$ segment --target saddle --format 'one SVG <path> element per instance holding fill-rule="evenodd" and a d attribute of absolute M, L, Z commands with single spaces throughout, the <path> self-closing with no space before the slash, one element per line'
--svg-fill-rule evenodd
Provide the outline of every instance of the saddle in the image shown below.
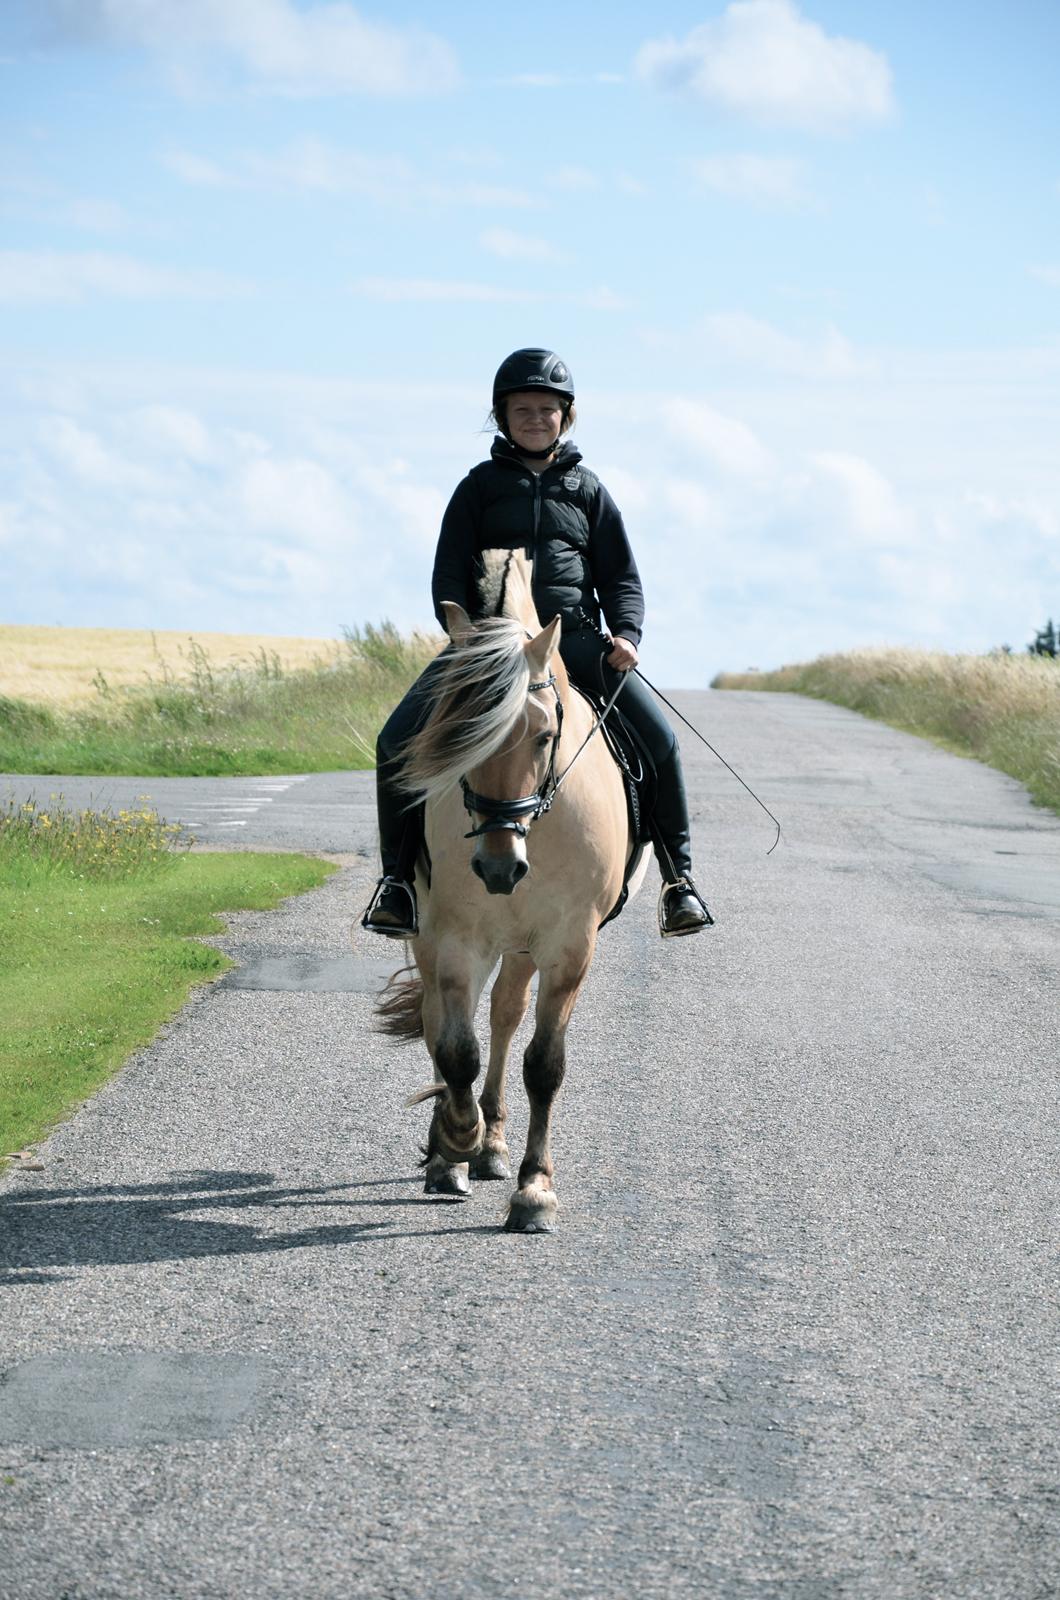
<path fill-rule="evenodd" d="M 601 928 L 620 914 L 628 899 L 630 882 L 652 840 L 650 821 L 655 805 L 657 782 L 655 765 L 647 747 L 616 704 L 599 730 L 623 778 L 632 847 L 618 901 L 601 923 Z M 606 703 L 602 696 L 590 692 L 571 681 L 571 689 L 587 701 L 595 717 L 600 715 Z"/>

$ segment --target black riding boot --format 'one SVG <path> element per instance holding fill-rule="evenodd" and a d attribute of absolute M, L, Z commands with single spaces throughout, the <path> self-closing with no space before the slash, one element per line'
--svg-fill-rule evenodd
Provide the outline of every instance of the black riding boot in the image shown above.
<path fill-rule="evenodd" d="M 377 749 L 377 809 L 383 875 L 362 920 L 362 926 L 388 937 L 406 939 L 418 934 L 418 912 L 414 882 L 416 863 L 423 839 L 423 808 L 419 804 L 409 809 L 407 793 L 396 786 L 393 775 L 395 765 Z"/>
<path fill-rule="evenodd" d="M 693 882 L 689 817 L 682 769 L 676 745 L 672 755 L 657 771 L 657 792 L 651 823 L 653 841 L 663 880 L 659 904 L 659 926 L 663 938 L 694 933 L 713 924 L 713 918 Z"/>

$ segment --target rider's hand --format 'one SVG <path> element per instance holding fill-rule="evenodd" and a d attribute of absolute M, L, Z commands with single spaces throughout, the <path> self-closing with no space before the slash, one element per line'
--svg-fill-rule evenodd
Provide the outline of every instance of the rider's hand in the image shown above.
<path fill-rule="evenodd" d="M 612 638 L 612 648 L 606 659 L 609 666 L 618 671 L 628 671 L 637 665 L 639 657 L 636 647 L 631 641 L 622 637 Z"/>

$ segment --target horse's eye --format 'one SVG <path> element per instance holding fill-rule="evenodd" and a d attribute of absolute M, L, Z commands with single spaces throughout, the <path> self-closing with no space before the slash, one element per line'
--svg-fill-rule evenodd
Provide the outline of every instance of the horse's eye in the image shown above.
<path fill-rule="evenodd" d="M 550 732 L 538 736 L 537 741 L 538 746 L 542 748 L 547 747 L 552 741 L 554 735 Z"/>

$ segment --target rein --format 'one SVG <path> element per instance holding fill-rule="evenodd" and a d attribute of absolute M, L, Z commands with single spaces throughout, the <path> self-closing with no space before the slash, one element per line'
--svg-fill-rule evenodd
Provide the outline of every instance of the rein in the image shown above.
<path fill-rule="evenodd" d="M 530 795 L 511 800 L 498 800 L 481 795 L 472 790 L 464 777 L 459 780 L 465 808 L 471 816 L 479 815 L 488 819 L 463 836 L 469 840 L 491 832 L 512 831 L 522 838 L 526 837 L 530 825 L 550 810 L 563 783 L 594 736 L 603 725 L 614 706 L 625 684 L 628 673 L 623 671 L 615 688 L 603 709 L 594 719 L 592 727 L 561 774 L 556 774 L 556 755 L 563 724 L 563 709 L 554 674 L 550 673 L 548 679 L 528 684 L 528 694 L 551 687 L 556 695 L 558 728 L 552 744 L 548 768 L 541 786 Z M 692 723 L 638 669 L 633 667 L 644 683 L 696 736 L 742 785 L 775 825 L 776 837 L 767 854 L 771 853 L 781 839 L 781 824 L 741 776 Z"/>

